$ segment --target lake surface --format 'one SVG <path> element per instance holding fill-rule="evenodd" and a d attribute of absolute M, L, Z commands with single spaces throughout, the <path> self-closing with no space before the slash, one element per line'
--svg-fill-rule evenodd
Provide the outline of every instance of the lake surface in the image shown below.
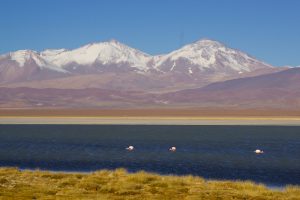
<path fill-rule="evenodd" d="M 92 171 L 102 169 L 126 168 L 130 171 L 144 170 L 164 174 L 191 174 L 213 179 L 250 180 L 276 186 L 282 186 L 288 184 L 300 184 L 300 127 L 284 126 L 205 126 L 131 125 L 0 125 L 0 166 L 16 166 L 21 168 L 72 171 Z M 124 149 L 131 144 L 135 147 L 135 151 L 129 152 Z M 265 153 L 257 155 L 252 151 L 256 149 L 263 149 Z M 178 151 L 172 152 L 167 150 L 172 146 L 176 146 Z"/>

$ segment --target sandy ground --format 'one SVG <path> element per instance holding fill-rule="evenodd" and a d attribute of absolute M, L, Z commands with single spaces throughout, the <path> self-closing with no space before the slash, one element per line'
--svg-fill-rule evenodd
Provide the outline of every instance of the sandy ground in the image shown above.
<path fill-rule="evenodd" d="M 91 117 L 143 117 L 300 117 L 300 110 L 294 109 L 296 110 L 262 109 L 248 109 L 226 108 L 181 108 L 177 109 L 171 108 L 167 108 L 133 109 L 62 109 L 51 109 L 47 108 L 39 109 L 8 109 L 0 108 L 0 116 L 39 116 L 70 117 L 82 117 L 86 116 Z"/>
<path fill-rule="evenodd" d="M 238 117 L 188 117 L 56 117 L 52 116 L 30 117 L 16 117 L 12 116 L 8 117 L 0 116 L 0 124 L 112 124 L 145 125 L 281 125 L 300 126 L 300 118 L 293 117 L 289 118 L 282 118 L 276 117 L 271 118 Z"/>
<path fill-rule="evenodd" d="M 77 109 L 0 109 L 0 124 L 134 124 L 157 125 L 296 125 L 300 125 L 300 111 L 296 110 L 252 110 L 216 109 L 155 109 L 107 110 Z"/>

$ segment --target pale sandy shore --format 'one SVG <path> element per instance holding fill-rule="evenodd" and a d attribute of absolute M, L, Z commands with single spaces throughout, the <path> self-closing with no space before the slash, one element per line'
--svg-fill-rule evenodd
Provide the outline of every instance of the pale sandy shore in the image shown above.
<path fill-rule="evenodd" d="M 0 124 L 103 124 L 138 125 L 277 125 L 296 126 L 300 126 L 300 118 L 298 117 L 237 117 L 59 117 L 49 116 L 33 117 L 11 116 L 0 116 Z"/>

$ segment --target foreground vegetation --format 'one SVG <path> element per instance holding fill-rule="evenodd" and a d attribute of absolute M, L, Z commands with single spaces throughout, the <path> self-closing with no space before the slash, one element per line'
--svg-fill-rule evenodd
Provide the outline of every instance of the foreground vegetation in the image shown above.
<path fill-rule="evenodd" d="M 163 176 L 144 172 L 130 173 L 123 169 L 119 169 L 114 171 L 103 170 L 88 174 L 72 173 L 60 173 L 41 171 L 21 171 L 15 168 L 0 168 L 0 199 L 6 200 L 11 199 L 106 199 L 166 199 L 203 199 L 207 200 L 224 199 L 251 199 L 255 200 L 264 199 L 278 199 L 282 200 L 289 199 L 300 199 L 300 187 L 294 186 L 288 186 L 281 191 L 271 190 L 262 185 L 255 184 L 251 182 L 213 181 L 207 181 L 199 177 L 187 176 L 177 177 L 179 176 Z"/>

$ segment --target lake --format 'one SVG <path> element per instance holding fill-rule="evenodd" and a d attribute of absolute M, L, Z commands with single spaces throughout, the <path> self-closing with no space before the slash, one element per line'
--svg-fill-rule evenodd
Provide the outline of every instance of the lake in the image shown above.
<path fill-rule="evenodd" d="M 300 127 L 294 126 L 195 126 L 157 125 L 0 125 L 0 166 L 15 166 L 25 169 L 37 169 L 67 171 L 81 171 L 86 172 L 103 169 L 125 168 L 131 172 L 142 170 L 164 174 L 184 175 L 189 174 L 201 176 L 205 178 L 212 179 L 249 180 L 275 186 L 283 186 L 289 184 L 300 184 Z M 266 153 L 258 155 L 254 153 L 254 149 L 261 149 Z M 130 152 L 125 149 L 128 145 L 133 145 L 136 149 Z M 177 146 L 177 152 L 168 151 L 171 146 Z"/>

